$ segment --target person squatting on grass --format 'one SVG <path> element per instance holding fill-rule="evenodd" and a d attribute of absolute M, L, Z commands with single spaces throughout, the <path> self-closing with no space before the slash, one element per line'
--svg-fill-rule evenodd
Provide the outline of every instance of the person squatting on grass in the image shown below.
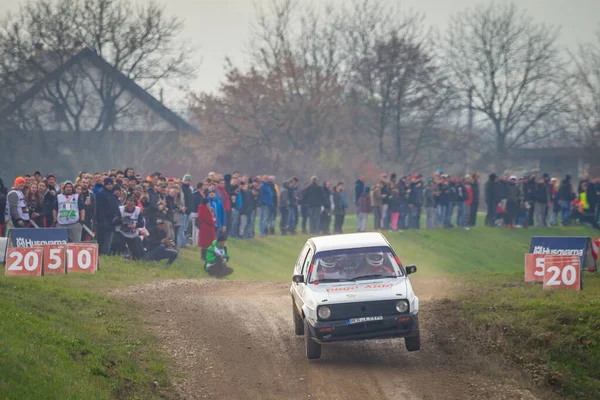
<path fill-rule="evenodd" d="M 209 275 L 217 277 L 224 277 L 233 273 L 233 269 L 227 266 L 227 263 L 230 259 L 228 250 L 226 244 L 226 237 L 224 233 L 220 233 L 218 237 L 213 242 L 211 246 L 207 248 L 205 269 Z"/>

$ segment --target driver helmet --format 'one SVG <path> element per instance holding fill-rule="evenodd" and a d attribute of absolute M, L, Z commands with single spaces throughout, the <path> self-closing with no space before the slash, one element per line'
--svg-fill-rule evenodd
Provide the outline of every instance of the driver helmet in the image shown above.
<path fill-rule="evenodd" d="M 384 257 L 383 252 L 376 252 L 372 253 L 367 253 L 366 258 L 368 264 L 373 267 L 380 267 L 383 265 L 384 261 Z"/>
<path fill-rule="evenodd" d="M 320 259 L 320 266 L 321 264 L 322 268 L 329 269 L 335 268 L 337 264 L 337 261 L 335 257 L 331 256 L 327 256 Z"/>

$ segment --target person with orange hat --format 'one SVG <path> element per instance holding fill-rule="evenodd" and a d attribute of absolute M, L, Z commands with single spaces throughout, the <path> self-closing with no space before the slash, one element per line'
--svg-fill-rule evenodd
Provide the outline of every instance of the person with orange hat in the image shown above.
<path fill-rule="evenodd" d="M 16 177 L 13 188 L 7 195 L 7 202 L 5 210 L 5 220 L 12 222 L 12 225 L 17 228 L 23 228 L 26 226 L 30 219 L 29 211 L 23 190 L 24 190 L 26 182 L 23 177 Z"/>

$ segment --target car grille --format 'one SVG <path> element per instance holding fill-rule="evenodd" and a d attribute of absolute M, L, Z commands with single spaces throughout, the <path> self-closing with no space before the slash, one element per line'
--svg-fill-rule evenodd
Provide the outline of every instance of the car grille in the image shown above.
<path fill-rule="evenodd" d="M 397 314 L 396 305 L 396 300 L 389 301 L 385 301 L 376 301 L 351 303 L 328 305 L 331 311 L 331 316 L 328 320 L 344 320 L 350 318 L 356 318 L 368 316 L 387 316 Z"/>

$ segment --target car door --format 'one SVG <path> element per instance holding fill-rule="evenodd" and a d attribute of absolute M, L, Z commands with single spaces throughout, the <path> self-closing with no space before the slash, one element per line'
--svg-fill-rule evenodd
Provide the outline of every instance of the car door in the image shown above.
<path fill-rule="evenodd" d="M 297 292 L 300 300 L 296 303 L 301 307 L 305 302 L 305 298 L 307 289 L 307 285 L 308 271 L 314 255 L 313 249 L 309 245 L 309 247 L 302 265 L 300 273 L 304 276 L 304 283 L 298 284 L 297 288 Z"/>
<path fill-rule="evenodd" d="M 294 275 L 304 275 L 304 269 L 307 259 L 312 251 L 311 246 L 307 243 L 301 252 L 296 264 L 294 271 Z M 303 299 L 302 301 L 305 285 L 305 283 L 298 283 L 292 282 L 294 300 L 299 308 L 304 304 Z"/>

